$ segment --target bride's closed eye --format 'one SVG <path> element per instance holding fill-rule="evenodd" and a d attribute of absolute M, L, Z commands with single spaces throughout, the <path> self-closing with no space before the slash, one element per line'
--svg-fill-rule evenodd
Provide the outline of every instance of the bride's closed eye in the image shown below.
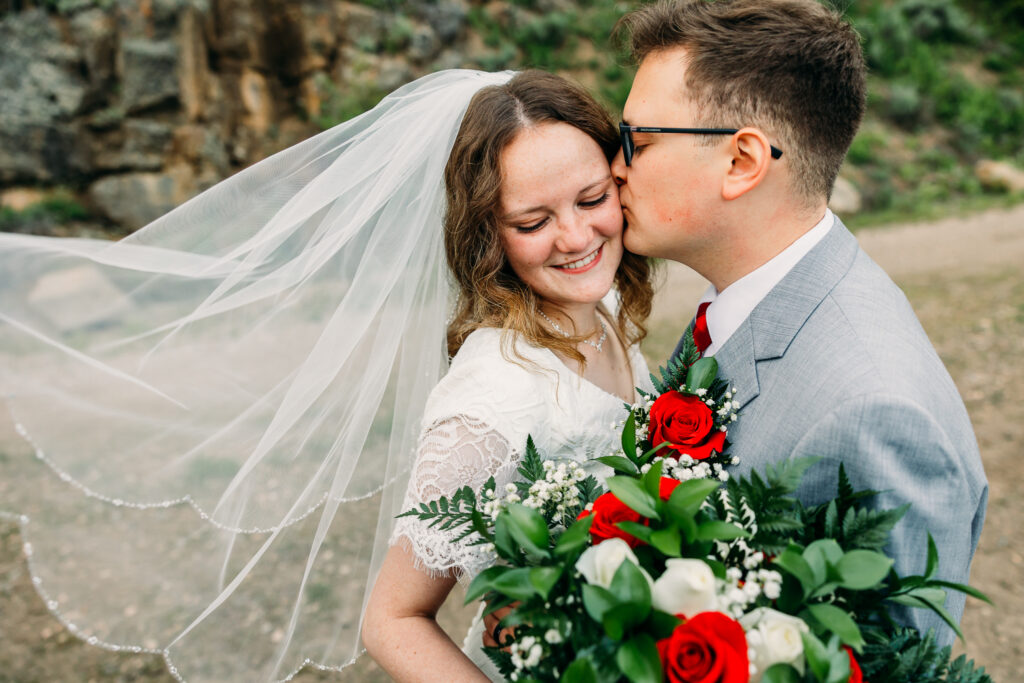
<path fill-rule="evenodd" d="M 595 200 L 585 201 L 581 201 L 580 205 L 585 208 L 594 208 L 606 202 L 609 198 L 610 194 L 606 192 L 601 196 Z"/>

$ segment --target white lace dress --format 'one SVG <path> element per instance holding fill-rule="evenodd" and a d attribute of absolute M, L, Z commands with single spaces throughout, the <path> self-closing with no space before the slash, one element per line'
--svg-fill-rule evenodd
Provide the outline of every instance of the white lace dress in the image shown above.
<path fill-rule="evenodd" d="M 501 354 L 502 331 L 488 328 L 471 333 L 453 360 L 449 371 L 432 392 L 426 407 L 416 462 L 410 479 L 404 509 L 451 494 L 466 484 L 477 490 L 493 475 L 499 489 L 512 480 L 530 434 L 544 459 L 573 459 L 597 476 L 606 476 L 611 470 L 589 459 L 612 453 L 620 433 L 611 426 L 625 417 L 624 401 L 578 376 L 550 351 L 520 342 L 515 349 L 528 362 L 521 364 L 508 361 Z M 390 541 L 407 540 L 425 572 L 453 572 L 465 583 L 490 563 L 490 557 L 468 542 L 452 543 L 453 533 L 432 529 L 413 517 L 399 519 Z M 482 651 L 482 623 L 479 612 L 464 643 L 464 650 L 492 680 L 503 681 Z M 635 385 L 653 392 L 646 364 L 637 346 L 629 350 Z"/>

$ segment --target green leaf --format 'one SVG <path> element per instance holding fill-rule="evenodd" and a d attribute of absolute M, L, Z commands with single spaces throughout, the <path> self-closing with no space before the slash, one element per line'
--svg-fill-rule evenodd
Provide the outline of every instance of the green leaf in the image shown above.
<path fill-rule="evenodd" d="M 495 520 L 494 531 L 494 541 L 496 550 L 501 557 L 507 560 L 512 561 L 518 559 L 518 549 L 510 533 L 510 525 L 508 516 L 504 514 L 499 514 Z"/>
<path fill-rule="evenodd" d="M 657 453 L 670 445 L 668 441 L 664 441 L 654 446 L 642 454 L 638 460 L 638 464 L 641 465 L 645 464 L 652 460 Z"/>
<path fill-rule="evenodd" d="M 621 446 L 625 456 L 632 461 L 636 459 L 636 419 L 634 411 L 631 410 L 624 424 L 621 436 Z"/>
<path fill-rule="evenodd" d="M 711 356 L 698 359 L 689 369 L 685 382 L 687 388 L 691 393 L 701 388 L 705 389 L 709 388 L 717 375 L 718 366 L 717 361 Z"/>
<path fill-rule="evenodd" d="M 474 602 L 493 589 L 493 580 L 510 570 L 510 568 L 501 566 L 493 566 L 482 571 L 474 577 L 467 589 L 464 605 Z"/>
<path fill-rule="evenodd" d="M 562 573 L 562 566 L 554 566 L 552 567 L 534 567 L 530 569 L 529 579 L 531 583 L 539 595 L 547 601 L 551 591 L 557 583 Z"/>
<path fill-rule="evenodd" d="M 613 576 L 609 589 L 619 602 L 626 603 L 636 607 L 641 614 L 639 621 L 645 620 L 651 609 L 651 592 L 647 577 L 643 574 L 642 570 L 630 561 L 623 561 L 618 568 Z"/>
<path fill-rule="evenodd" d="M 901 604 L 913 607 L 922 607 L 930 609 L 940 616 L 954 631 L 960 639 L 965 639 L 959 626 L 953 619 L 943 605 L 946 596 L 945 591 L 932 588 L 920 588 L 912 590 L 909 594 L 890 597 L 888 600 Z M 937 596 L 941 593 L 941 598 Z"/>
<path fill-rule="evenodd" d="M 880 553 L 866 550 L 854 550 L 844 554 L 836 566 L 840 577 L 842 587 L 854 590 L 866 590 L 874 587 L 884 580 L 893 564 L 893 560 Z"/>
<path fill-rule="evenodd" d="M 639 475 L 640 471 L 636 465 L 630 460 L 624 457 L 612 455 L 614 456 L 601 456 L 594 459 L 610 467 L 617 472 L 620 472 L 627 475 Z"/>
<path fill-rule="evenodd" d="M 654 640 L 648 634 L 639 634 L 622 645 L 616 654 L 616 662 L 624 675 L 634 683 L 662 683 L 662 669 L 659 654 Z"/>
<path fill-rule="evenodd" d="M 800 582 L 805 596 L 818 585 L 812 569 L 803 556 L 798 545 L 791 545 L 771 562 L 796 578 Z"/>
<path fill-rule="evenodd" d="M 813 633 L 802 633 L 801 636 L 803 641 L 805 658 L 810 669 L 818 681 L 822 681 L 826 680 L 830 666 L 830 657 L 826 647 Z"/>
<path fill-rule="evenodd" d="M 927 535 L 928 548 L 927 549 L 927 561 L 925 573 L 925 578 L 930 578 L 933 576 L 939 565 L 939 557 L 937 548 L 934 540 L 930 532 Z"/>
<path fill-rule="evenodd" d="M 586 658 L 577 658 L 566 669 L 560 678 L 558 683 L 597 683 L 597 673 L 590 659 Z"/>
<path fill-rule="evenodd" d="M 602 625 L 608 638 L 617 641 L 621 641 L 627 632 L 633 629 L 644 621 L 644 616 L 638 606 L 630 603 L 620 603 L 603 614 Z"/>
<path fill-rule="evenodd" d="M 842 642 L 860 653 L 864 640 L 857 625 L 847 612 L 833 605 L 821 603 L 810 605 L 806 607 L 812 616 L 825 628 L 839 636 Z"/>
<path fill-rule="evenodd" d="M 748 538 L 752 535 L 747 531 L 735 525 L 717 520 L 712 520 L 698 524 L 696 539 L 705 541 L 714 540 L 731 540 L 739 538 Z"/>
<path fill-rule="evenodd" d="M 616 522 L 616 526 L 646 543 L 649 543 L 653 532 L 648 526 L 637 522 L 627 520 L 627 521 Z"/>
<path fill-rule="evenodd" d="M 684 517 L 692 519 L 706 498 L 712 493 L 720 488 L 720 483 L 716 481 L 707 479 L 691 479 L 676 486 L 669 498 L 668 505 L 669 513 L 677 520 Z"/>
<path fill-rule="evenodd" d="M 611 492 L 621 501 L 633 510 L 646 517 L 654 519 L 660 519 L 656 509 L 657 500 L 647 492 L 638 480 L 622 476 L 615 476 L 607 479 L 606 484 Z"/>
<path fill-rule="evenodd" d="M 506 596 L 519 600 L 527 600 L 538 593 L 531 579 L 531 568 L 515 568 L 508 571 L 492 580 L 492 585 L 494 590 Z"/>
<path fill-rule="evenodd" d="M 670 637 L 675 629 L 682 622 L 677 616 L 653 608 L 648 618 L 644 631 L 650 634 L 657 640 L 659 640 Z"/>
<path fill-rule="evenodd" d="M 567 556 L 588 545 L 590 540 L 589 532 L 593 519 L 591 515 L 578 520 L 571 525 L 567 530 L 560 535 L 554 549 L 555 555 L 561 557 Z"/>
<path fill-rule="evenodd" d="M 582 588 L 582 594 L 584 606 L 587 612 L 596 622 L 601 623 L 605 613 L 617 605 L 619 601 L 610 591 L 601 587 L 590 584 L 584 584 Z"/>
<path fill-rule="evenodd" d="M 660 490 L 661 476 L 663 465 L 663 461 L 659 461 L 650 467 L 647 473 L 643 474 L 642 481 L 644 488 L 656 501 L 660 499 Z"/>
<path fill-rule="evenodd" d="M 651 533 L 648 543 L 666 556 L 676 558 L 681 557 L 682 538 L 679 529 L 673 525 L 667 528 L 658 530 Z"/>
<path fill-rule="evenodd" d="M 793 666 L 786 664 L 774 664 L 765 671 L 762 679 L 762 683 L 801 683 L 802 678 Z"/>
<path fill-rule="evenodd" d="M 548 546 L 549 540 L 549 531 L 546 521 L 537 511 L 522 504 L 515 503 L 508 506 L 499 516 L 507 515 L 509 519 L 509 532 L 513 538 L 528 554 L 537 558 L 549 558 Z"/>
<path fill-rule="evenodd" d="M 994 602 L 985 594 L 969 585 L 941 580 L 931 579 L 927 582 L 929 586 L 946 588 L 964 593 L 970 596 L 988 603 L 994 606 Z"/>

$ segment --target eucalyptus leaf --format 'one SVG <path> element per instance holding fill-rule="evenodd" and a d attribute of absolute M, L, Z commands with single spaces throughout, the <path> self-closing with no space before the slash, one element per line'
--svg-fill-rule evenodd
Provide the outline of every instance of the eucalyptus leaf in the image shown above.
<path fill-rule="evenodd" d="M 651 608 L 651 591 L 648 579 L 638 566 L 627 560 L 621 563 L 613 576 L 608 590 L 621 602 L 636 606 L 641 613 L 640 621 L 647 618 Z"/>
<path fill-rule="evenodd" d="M 801 637 L 803 641 L 805 658 L 809 668 L 818 681 L 826 680 L 830 666 L 830 659 L 828 651 L 825 645 L 813 633 L 802 633 Z"/>
<path fill-rule="evenodd" d="M 752 535 L 747 531 L 738 526 L 717 520 L 712 520 L 699 524 L 697 528 L 696 539 L 705 541 L 714 540 L 731 540 L 739 538 L 748 538 Z"/>
<path fill-rule="evenodd" d="M 493 589 L 493 581 L 494 579 L 510 570 L 510 568 L 502 566 L 492 566 L 482 571 L 475 576 L 467 589 L 464 605 L 477 601 L 487 593 Z"/>
<path fill-rule="evenodd" d="M 647 492 L 638 480 L 623 475 L 607 478 L 606 483 L 610 491 L 623 503 L 639 514 L 652 519 L 660 519 L 656 509 L 657 500 Z"/>
<path fill-rule="evenodd" d="M 649 543 L 653 532 L 649 527 L 641 523 L 627 520 L 615 523 L 617 527 L 646 543 Z"/>
<path fill-rule="evenodd" d="M 494 531 L 494 541 L 496 550 L 501 558 L 512 561 L 518 560 L 518 547 L 513 539 L 509 529 L 509 518 L 505 515 L 499 514 L 495 520 Z"/>
<path fill-rule="evenodd" d="M 860 653 L 864 641 L 859 628 L 851 616 L 845 611 L 831 604 L 820 603 L 809 605 L 806 610 L 825 628 L 839 636 L 842 642 Z"/>
<path fill-rule="evenodd" d="M 937 547 L 930 531 L 927 535 L 927 542 L 928 546 L 927 551 L 927 561 L 925 573 L 925 578 L 931 578 L 937 570 L 939 565 L 939 557 Z"/>
<path fill-rule="evenodd" d="M 541 597 L 547 600 L 552 590 L 561 576 L 563 567 L 561 566 L 530 567 L 529 573 L 530 582 Z"/>
<path fill-rule="evenodd" d="M 761 681 L 764 683 L 801 683 L 802 679 L 797 670 L 790 665 L 778 663 L 771 666 L 765 671 Z"/>
<path fill-rule="evenodd" d="M 669 557 L 677 558 L 681 556 L 682 537 L 678 528 L 672 526 L 652 532 L 648 541 L 648 543 L 665 555 Z"/>
<path fill-rule="evenodd" d="M 587 612 L 596 622 L 601 623 L 605 613 L 614 607 L 619 604 L 619 600 L 608 590 L 604 588 L 590 584 L 585 584 L 582 588 L 582 594 L 584 606 Z"/>
<path fill-rule="evenodd" d="M 668 506 L 669 513 L 677 520 L 684 517 L 693 518 L 706 498 L 712 493 L 720 488 L 720 483 L 716 481 L 707 479 L 693 479 L 683 482 L 676 486 L 669 497 Z"/>
<path fill-rule="evenodd" d="M 531 568 L 514 568 L 494 578 L 491 582 L 494 590 L 506 596 L 519 600 L 527 600 L 536 595 L 537 591 L 531 579 Z"/>
<path fill-rule="evenodd" d="M 693 392 L 699 389 L 709 389 L 717 374 L 718 366 L 717 362 L 714 357 L 708 356 L 699 359 L 690 367 L 685 381 L 686 387 L 689 391 Z"/>
<path fill-rule="evenodd" d="M 611 455 L 613 456 L 601 456 L 594 459 L 610 467 L 617 472 L 629 475 L 638 475 L 640 472 L 639 468 L 630 460 L 621 456 Z"/>
<path fill-rule="evenodd" d="M 840 576 L 841 585 L 846 588 L 854 590 L 866 590 L 874 587 L 884 580 L 893 564 L 893 560 L 880 553 L 866 550 L 854 550 L 847 553 L 841 558 L 836 567 Z"/>
<path fill-rule="evenodd" d="M 648 471 L 642 477 L 642 483 L 646 491 L 656 500 L 660 500 L 660 493 L 661 477 L 663 466 L 663 460 L 653 464 Z"/>
<path fill-rule="evenodd" d="M 793 576 L 800 582 L 805 596 L 817 585 L 813 570 L 803 556 L 798 546 L 791 545 L 773 560 L 773 564 Z"/>
<path fill-rule="evenodd" d="M 621 439 L 621 447 L 626 457 L 632 461 L 636 459 L 636 417 L 634 411 L 631 410 L 626 420 L 622 430 Z"/>
<path fill-rule="evenodd" d="M 567 556 L 588 545 L 590 540 L 589 531 L 593 520 L 592 516 L 588 516 L 578 520 L 574 523 L 560 535 L 554 549 L 555 555 L 561 557 Z"/>
<path fill-rule="evenodd" d="M 577 658 L 566 669 L 560 678 L 558 683 L 597 683 L 597 672 L 591 660 L 587 658 Z"/>
<path fill-rule="evenodd" d="M 546 521 L 537 511 L 522 504 L 515 503 L 508 506 L 505 511 L 499 514 L 499 518 L 505 515 L 509 518 L 509 532 L 513 538 L 529 555 L 539 558 L 549 558 L 548 546 L 549 540 L 549 531 Z"/>
<path fill-rule="evenodd" d="M 624 675 L 633 683 L 662 683 L 662 669 L 658 649 L 653 639 L 648 634 L 640 634 L 627 641 L 621 646 L 616 654 L 616 662 Z"/>

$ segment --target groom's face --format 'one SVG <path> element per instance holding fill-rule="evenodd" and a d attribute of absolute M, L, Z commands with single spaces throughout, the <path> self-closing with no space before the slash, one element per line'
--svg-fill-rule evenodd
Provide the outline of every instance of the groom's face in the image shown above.
<path fill-rule="evenodd" d="M 630 166 L 626 166 L 621 150 L 613 161 L 612 170 L 620 187 L 620 196 L 627 226 L 624 235 L 624 247 L 638 254 L 687 262 L 688 258 L 700 253 L 714 236 L 714 212 L 721 187 L 715 184 L 716 170 L 721 160 L 713 148 L 704 146 L 695 135 L 664 133 L 633 133 L 635 150 Z M 693 127 L 698 125 L 694 107 L 684 96 L 685 50 L 677 48 L 654 53 L 646 57 L 640 65 L 623 111 L 624 122 L 636 126 L 667 127 Z"/>

